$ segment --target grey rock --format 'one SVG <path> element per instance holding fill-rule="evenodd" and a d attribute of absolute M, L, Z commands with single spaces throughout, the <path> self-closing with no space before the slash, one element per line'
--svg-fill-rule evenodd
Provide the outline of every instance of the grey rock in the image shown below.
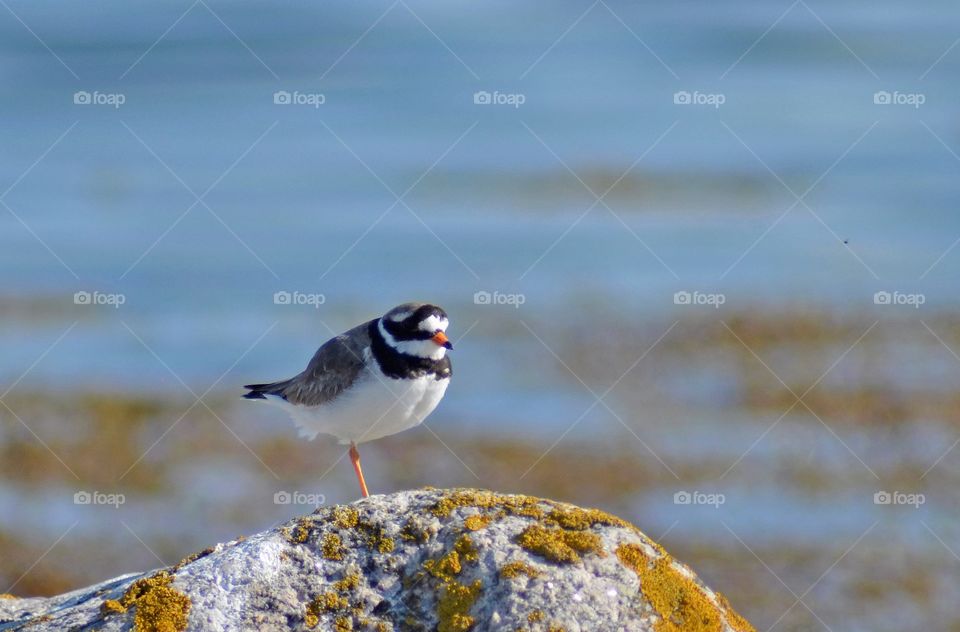
<path fill-rule="evenodd" d="M 419 490 L 376 496 L 347 505 L 324 508 L 269 531 L 217 545 L 170 568 L 122 577 L 51 598 L 0 598 L 0 630 L 232 630 L 438 630 L 445 632 L 472 630 L 658 631 L 693 630 L 736 632 L 753 629 L 719 595 L 703 585 L 695 575 L 632 525 L 601 512 L 530 497 L 475 490 Z"/>

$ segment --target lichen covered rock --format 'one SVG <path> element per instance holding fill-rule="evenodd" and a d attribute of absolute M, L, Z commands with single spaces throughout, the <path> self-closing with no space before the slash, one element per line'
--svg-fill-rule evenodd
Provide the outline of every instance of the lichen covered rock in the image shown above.
<path fill-rule="evenodd" d="M 207 549 L 168 569 L 123 577 L 53 598 L 0 598 L 0 630 L 60 630 L 89 627 L 101 630 L 153 631 L 283 629 L 348 631 L 437 630 L 447 632 L 474 630 L 579 631 L 593 630 L 738 632 L 753 631 L 750 625 L 732 610 L 724 597 L 703 586 L 693 573 L 629 523 L 606 513 L 530 497 L 475 490 L 420 490 L 373 497 L 349 505 L 324 508 L 273 530 Z"/>

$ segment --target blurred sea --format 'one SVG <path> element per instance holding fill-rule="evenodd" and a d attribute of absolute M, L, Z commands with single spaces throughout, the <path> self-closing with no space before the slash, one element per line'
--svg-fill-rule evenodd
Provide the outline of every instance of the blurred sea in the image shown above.
<path fill-rule="evenodd" d="M 618 510 L 697 569 L 761 629 L 893 629 L 916 616 L 929 617 L 928 630 L 959 624 L 932 604 L 957 593 L 956 454 L 957 315 L 959 136 L 960 13 L 953 3 L 673 3 L 445 3 L 84 2 L 10 1 L 0 17 L 0 271 L 0 372 L 8 408 L 0 408 L 0 435 L 7 461 L 0 487 L 0 579 L 41 592 L 153 565 L 244 531 L 262 529 L 298 510 L 269 503 L 272 492 L 295 483 L 342 502 L 354 493 L 344 464 L 322 477 L 339 454 L 331 445 L 297 443 L 290 423 L 236 400 L 243 383 L 292 376 L 328 337 L 407 299 L 443 304 L 453 319 L 455 381 L 426 429 L 370 446 L 372 472 L 377 488 L 464 484 L 552 495 Z M 50 579 L 77 560 L 53 553 L 44 580 L 16 579 L 74 521 L 73 535 L 96 543 L 120 534 L 126 547 L 62 583 Z M 127 489 L 130 502 L 113 513 L 70 503 L 73 492 L 93 487 Z M 860 536 L 864 544 L 807 598 L 823 620 L 798 606 L 777 617 Z M 928 494 L 918 511 L 874 505 L 873 493 L 896 486 Z M 672 494 L 694 487 L 728 497 L 721 508 L 676 505 Z M 676 292 L 723 295 L 720 307 L 676 304 Z M 123 295 L 121 306 L 74 304 L 75 292 Z M 276 304 L 276 292 L 321 294 L 319 306 Z M 876 292 L 924 297 L 920 307 L 875 304 Z M 522 106 L 476 104 L 476 92 L 523 96 Z M 677 92 L 723 96 L 721 106 L 675 104 Z M 923 96 L 922 106 L 874 103 L 877 92 Z M 547 475 L 582 451 L 578 482 Z M 121 106 L 74 103 L 77 92 L 124 97 Z M 476 304 L 477 291 L 523 298 L 520 306 Z M 274 103 L 277 91 L 318 101 L 320 105 Z M 196 405 L 177 419 L 201 394 L 219 417 Z"/>

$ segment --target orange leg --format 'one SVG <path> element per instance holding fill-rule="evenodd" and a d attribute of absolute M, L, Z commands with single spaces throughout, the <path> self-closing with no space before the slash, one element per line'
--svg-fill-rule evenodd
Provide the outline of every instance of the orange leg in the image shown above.
<path fill-rule="evenodd" d="M 369 493 L 364 478 L 361 467 L 359 453 L 354 443 L 351 443 L 349 454 L 361 489 L 362 497 L 369 497 Z"/>

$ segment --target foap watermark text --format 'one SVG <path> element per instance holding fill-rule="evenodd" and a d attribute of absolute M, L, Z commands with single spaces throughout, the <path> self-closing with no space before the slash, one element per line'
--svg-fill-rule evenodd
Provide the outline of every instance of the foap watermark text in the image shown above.
<path fill-rule="evenodd" d="M 697 91 L 678 91 L 673 94 L 673 102 L 677 105 L 686 105 L 709 106 L 718 109 L 726 102 L 726 96 L 722 93 L 705 93 Z"/>
<path fill-rule="evenodd" d="M 473 94 L 473 103 L 476 105 L 504 105 L 518 108 L 526 102 L 526 96 L 522 93 L 504 93 L 497 91 L 490 92 L 486 91 L 478 91 Z"/>
<path fill-rule="evenodd" d="M 873 302 L 877 305 L 909 306 L 918 309 L 926 302 L 926 298 L 924 294 L 920 293 L 905 293 L 897 291 L 890 292 L 888 291 L 879 291 L 874 294 Z"/>
<path fill-rule="evenodd" d="M 90 92 L 86 91 L 78 91 L 73 94 L 73 103 L 77 105 L 101 105 L 110 106 L 119 109 L 126 101 L 126 96 L 122 93 L 104 93 L 97 91 Z"/>
<path fill-rule="evenodd" d="M 295 305 L 293 306 L 305 305 L 312 306 L 317 309 L 326 302 L 325 295 L 320 293 L 305 293 L 297 291 L 290 292 L 288 291 L 278 291 L 273 294 L 273 302 L 277 305 Z"/>
<path fill-rule="evenodd" d="M 325 504 L 325 494 L 311 493 L 296 491 L 286 491 L 282 490 L 276 492 L 273 497 L 274 504 L 279 505 L 296 505 L 319 506 Z"/>
<path fill-rule="evenodd" d="M 879 91 L 873 94 L 873 102 L 877 105 L 904 105 L 913 107 L 918 110 L 926 101 L 926 96 L 922 93 L 907 93 L 896 91 L 891 92 L 885 91 Z"/>
<path fill-rule="evenodd" d="M 674 493 L 673 498 L 674 505 L 705 505 L 717 508 L 725 503 L 725 495 L 721 493 L 708 493 L 697 491 L 690 492 L 682 490 Z"/>
<path fill-rule="evenodd" d="M 873 501 L 875 505 L 904 505 L 918 508 L 925 503 L 925 495 L 921 493 L 911 493 L 896 491 L 890 492 L 882 490 L 873 494 Z"/>
<path fill-rule="evenodd" d="M 709 306 L 717 309 L 726 302 L 726 296 L 721 293 L 707 293 L 696 291 L 679 291 L 673 294 L 673 301 L 675 305 Z"/>
<path fill-rule="evenodd" d="M 473 300 L 474 304 L 479 305 L 506 305 L 518 308 L 526 302 L 526 298 L 524 294 L 520 293 L 504 293 L 497 291 L 490 292 L 482 290 L 474 293 Z"/>
<path fill-rule="evenodd" d="M 98 491 L 86 491 L 82 490 L 76 492 L 73 497 L 74 504 L 79 505 L 95 505 L 112 506 L 117 509 L 121 505 L 125 504 L 125 495 L 121 493 L 106 493 Z"/>
<path fill-rule="evenodd" d="M 73 294 L 73 302 L 77 305 L 106 305 L 118 308 L 126 302 L 126 298 L 124 294 L 120 293 L 105 293 L 97 291 L 92 292 L 86 291 L 79 291 Z"/>
<path fill-rule="evenodd" d="M 313 107 L 317 109 L 321 106 L 325 104 L 326 99 L 324 93 L 314 93 L 295 91 L 291 92 L 282 90 L 274 92 L 273 97 L 273 103 L 277 105 L 303 105 Z"/>

